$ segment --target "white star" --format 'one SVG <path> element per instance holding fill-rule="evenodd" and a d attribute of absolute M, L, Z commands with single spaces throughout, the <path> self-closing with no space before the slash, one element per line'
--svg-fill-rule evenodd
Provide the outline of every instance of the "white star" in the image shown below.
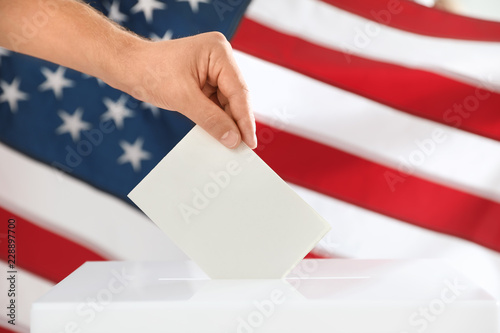
<path fill-rule="evenodd" d="M 146 160 L 151 158 L 151 154 L 143 149 L 142 148 L 144 141 L 141 137 L 138 137 L 133 145 L 123 140 L 119 143 L 124 152 L 118 159 L 117 162 L 120 164 L 129 163 L 130 162 L 135 172 L 140 171 L 141 167 L 141 161 Z"/>
<path fill-rule="evenodd" d="M 27 100 L 29 97 L 29 95 L 23 91 L 19 90 L 20 82 L 19 78 L 15 78 L 10 85 L 4 81 L 0 81 L 0 87 L 3 92 L 0 96 L 0 103 L 4 102 L 8 102 L 10 108 L 12 113 L 16 112 L 18 108 L 18 102 L 22 100 Z"/>
<path fill-rule="evenodd" d="M 171 40 L 173 36 L 173 32 L 170 28 L 169 30 L 167 30 L 163 36 L 164 37 L 160 37 L 154 33 L 154 32 L 150 34 L 150 38 L 155 41 L 166 40 Z"/>
<path fill-rule="evenodd" d="M 0 47 L 0 66 L 1 64 L 1 57 L 4 56 L 8 56 L 10 55 L 10 51 L 4 48 Z"/>
<path fill-rule="evenodd" d="M 141 104 L 141 108 L 146 109 L 150 109 L 150 110 L 155 118 L 158 118 L 159 114 L 160 116 L 160 112 L 159 108 L 149 103 L 143 102 Z"/>
<path fill-rule="evenodd" d="M 127 20 L 127 16 L 121 12 L 120 11 L 119 6 L 120 8 L 120 2 L 118 1 L 113 1 L 109 8 L 108 14 L 108 18 L 114 21 L 119 24 L 121 24 Z"/>
<path fill-rule="evenodd" d="M 75 142 L 79 141 L 80 137 L 80 132 L 85 130 L 89 130 L 91 128 L 91 124 L 82 120 L 83 109 L 77 108 L 72 115 L 62 110 L 58 112 L 59 117 L 63 120 L 63 124 L 56 129 L 56 133 L 60 135 L 60 134 L 69 133 Z"/>
<path fill-rule="evenodd" d="M 210 3 L 210 0 L 175 0 L 178 2 L 189 2 L 189 4 L 193 13 L 197 13 L 199 9 L 199 3 L 203 3 L 208 4 Z"/>
<path fill-rule="evenodd" d="M 141 10 L 144 14 L 146 19 L 150 24 L 152 22 L 153 16 L 153 11 L 156 9 L 165 9 L 167 5 L 163 3 L 156 0 L 138 0 L 137 4 L 132 7 L 131 12 L 133 13 L 137 13 Z"/>
<path fill-rule="evenodd" d="M 128 117 L 133 117 L 134 114 L 133 111 L 125 107 L 125 105 L 127 102 L 127 98 L 125 95 L 121 95 L 119 99 L 115 102 L 108 98 L 107 97 L 103 99 L 103 103 L 107 106 L 107 111 L 101 115 L 101 120 L 104 121 L 112 119 L 117 127 L 119 129 L 123 128 L 124 119 Z"/>
<path fill-rule="evenodd" d="M 49 69 L 45 67 L 41 69 L 42 74 L 46 77 L 46 81 L 39 86 L 39 90 L 43 91 L 51 89 L 53 91 L 56 98 L 59 99 L 62 97 L 62 92 L 63 88 L 66 88 L 74 86 L 74 82 L 64 77 L 65 72 L 66 68 L 59 66 L 57 70 L 53 72 Z"/>

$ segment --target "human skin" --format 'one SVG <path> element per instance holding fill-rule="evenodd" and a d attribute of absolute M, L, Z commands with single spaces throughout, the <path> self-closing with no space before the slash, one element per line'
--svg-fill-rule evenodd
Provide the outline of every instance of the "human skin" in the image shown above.
<path fill-rule="evenodd" d="M 108 19 L 85 3 L 75 0 L 0 0 L 0 46 L 15 51 L 50 61 L 99 78 L 108 84 L 138 99 L 161 108 L 180 112 L 199 125 L 228 148 L 236 148 L 242 140 L 251 148 L 256 148 L 255 121 L 250 105 L 248 89 L 234 59 L 231 46 L 221 33 L 211 32 L 189 37 L 166 41 L 151 41 L 131 33 Z"/>

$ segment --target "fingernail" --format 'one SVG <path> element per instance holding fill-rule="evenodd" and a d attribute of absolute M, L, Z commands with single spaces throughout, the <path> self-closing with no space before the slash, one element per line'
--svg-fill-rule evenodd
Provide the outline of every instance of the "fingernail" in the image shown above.
<path fill-rule="evenodd" d="M 253 136 L 253 140 L 254 144 L 252 148 L 253 149 L 255 149 L 257 147 L 258 143 L 256 133 L 254 133 Z"/>
<path fill-rule="evenodd" d="M 239 138 L 238 134 L 232 130 L 230 130 L 223 134 L 223 135 L 220 140 L 220 142 L 229 148 L 233 148 L 237 145 Z"/>

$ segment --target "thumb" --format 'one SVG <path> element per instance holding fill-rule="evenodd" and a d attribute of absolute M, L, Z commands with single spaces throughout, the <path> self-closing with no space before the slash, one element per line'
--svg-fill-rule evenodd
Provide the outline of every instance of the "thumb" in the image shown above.
<path fill-rule="evenodd" d="M 241 143 L 241 135 L 237 125 L 234 121 L 222 108 L 217 105 L 204 94 L 200 90 L 194 100 L 194 106 L 190 108 L 189 114 L 185 114 L 187 116 L 225 146 L 229 148 L 235 148 Z"/>

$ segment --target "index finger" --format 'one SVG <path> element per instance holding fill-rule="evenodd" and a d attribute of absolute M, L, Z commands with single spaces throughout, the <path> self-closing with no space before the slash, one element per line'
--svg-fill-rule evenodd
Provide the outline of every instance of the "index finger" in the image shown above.
<path fill-rule="evenodd" d="M 228 112 L 233 118 L 241 132 L 243 141 L 252 149 L 256 148 L 257 144 L 257 139 L 255 133 L 256 128 L 255 123 L 255 118 L 251 109 L 248 89 L 241 73 L 231 52 L 227 52 L 225 61 L 223 63 L 218 74 L 216 84 L 221 93 L 227 98 L 227 103 L 226 107 Z"/>

